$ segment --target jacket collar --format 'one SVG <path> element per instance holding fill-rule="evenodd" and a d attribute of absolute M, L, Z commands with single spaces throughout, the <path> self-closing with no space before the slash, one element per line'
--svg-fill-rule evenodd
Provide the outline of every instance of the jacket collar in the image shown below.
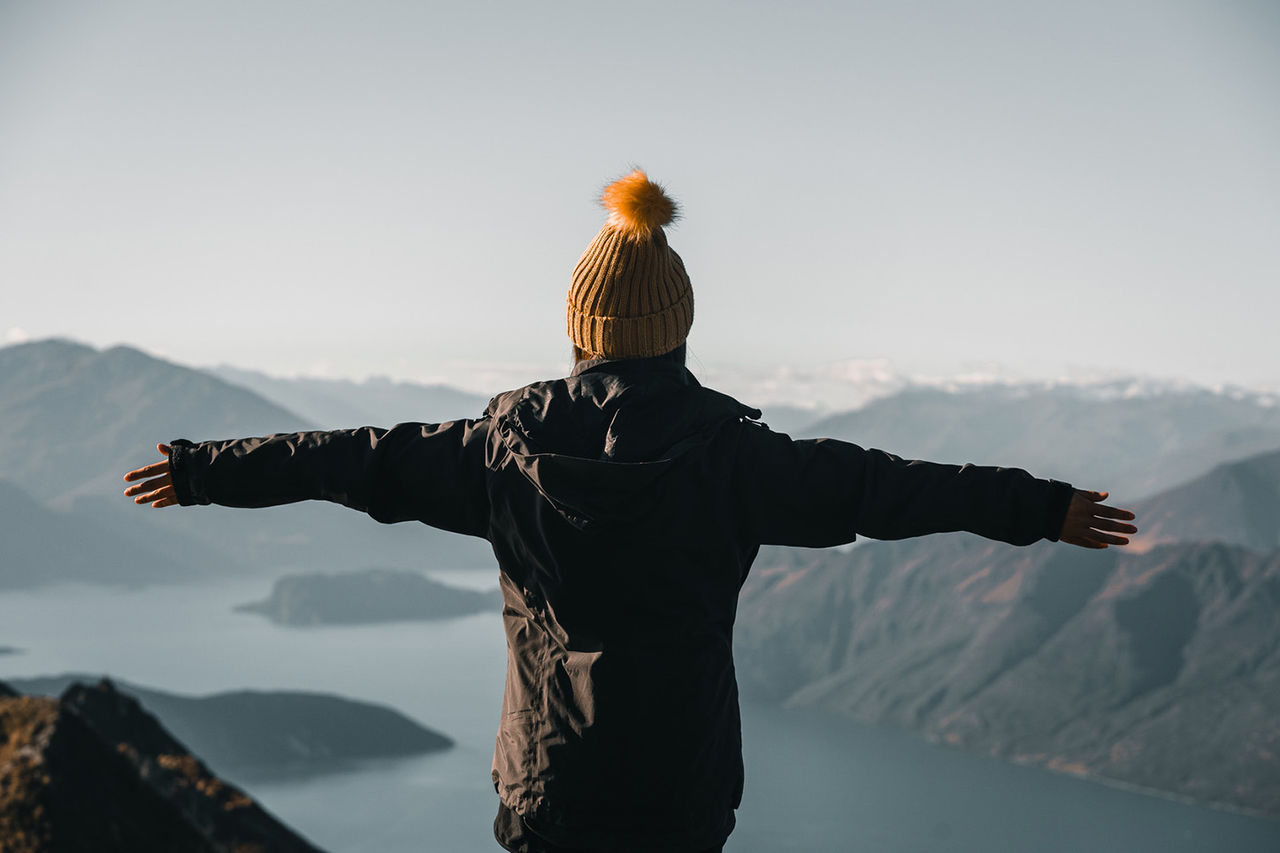
<path fill-rule="evenodd" d="M 665 374 L 679 377 L 682 384 L 699 386 L 700 384 L 686 366 L 666 358 L 660 356 L 644 358 L 611 358 L 605 357 L 583 360 L 576 363 L 570 374 L 572 378 L 588 373 L 634 374 L 638 373 Z"/>

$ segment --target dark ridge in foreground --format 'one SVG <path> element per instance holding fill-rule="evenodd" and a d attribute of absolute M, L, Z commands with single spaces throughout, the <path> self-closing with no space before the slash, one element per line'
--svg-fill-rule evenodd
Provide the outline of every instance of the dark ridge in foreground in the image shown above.
<path fill-rule="evenodd" d="M 308 775 L 342 769 L 351 762 L 370 759 L 403 757 L 451 748 L 453 741 L 391 708 L 324 694 L 288 691 L 236 691 L 201 697 L 182 696 L 116 681 L 121 688 L 136 697 L 174 733 L 212 765 L 238 778 L 283 775 Z M 10 680 L 12 687 L 29 694 L 54 695 L 78 682 L 93 681 L 96 677 L 74 674 L 54 677 Z"/>
<path fill-rule="evenodd" d="M 411 620 L 433 620 L 451 618 L 487 611 L 497 612 L 502 606 L 501 594 L 496 590 L 481 592 L 449 586 L 412 571 L 374 568 L 368 570 L 334 574 L 313 573 L 287 576 L 277 580 L 269 597 L 264 601 L 240 605 L 236 610 L 263 614 L 278 624 L 297 626 L 332 624 L 356 624 Z"/>
<path fill-rule="evenodd" d="M 75 683 L 59 698 L 20 696 L 0 682 L 0 848 L 7 853 L 55 853 L 92 850 L 98 853 L 238 853 L 267 850 L 276 853 L 319 853 L 317 849 L 269 814 L 242 791 L 219 778 L 176 740 L 134 699 L 105 680 L 93 687 Z"/>

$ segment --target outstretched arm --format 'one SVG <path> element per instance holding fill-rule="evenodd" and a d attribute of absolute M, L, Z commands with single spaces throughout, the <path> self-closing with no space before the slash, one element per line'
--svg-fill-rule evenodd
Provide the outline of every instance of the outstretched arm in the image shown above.
<path fill-rule="evenodd" d="M 1113 534 L 1135 532 L 1132 513 L 1100 504 L 1106 494 L 1076 490 L 1066 483 L 1036 478 L 1022 469 L 942 464 L 910 459 L 832 439 L 798 440 L 749 424 L 741 432 L 743 460 L 738 490 L 750 526 L 764 544 L 827 546 L 853 541 L 857 535 L 881 539 L 899 539 L 949 531 L 965 531 L 1017 545 L 1026 545 L 1043 538 L 1091 548 L 1125 544 L 1127 540 Z"/>
<path fill-rule="evenodd" d="M 476 536 L 488 535 L 488 507 L 486 455 L 488 421 L 463 420 L 439 424 L 404 423 L 387 430 L 374 427 L 195 443 L 181 440 L 157 447 L 169 459 L 127 473 L 127 495 L 158 508 L 175 505 L 214 504 L 233 507 L 265 507 L 307 500 L 326 500 L 359 510 L 384 523 L 418 520 L 440 528 Z"/>

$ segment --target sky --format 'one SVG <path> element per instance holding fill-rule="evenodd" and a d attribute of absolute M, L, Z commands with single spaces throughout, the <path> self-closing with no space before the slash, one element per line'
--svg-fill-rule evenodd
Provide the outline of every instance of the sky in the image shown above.
<path fill-rule="evenodd" d="M 1203 383 L 1280 389 L 1280 12 L 1270 0 L 1051 2 L 680 2 L 676 3 L 178 2 L 171 0 L 0 0 L 0 343 L 61 335 L 101 346 L 124 342 L 189 365 L 231 364 L 277 374 L 441 380 L 472 388 L 565 372 L 569 358 L 563 304 L 572 267 L 605 219 L 596 197 L 607 182 L 638 164 L 677 198 L 685 215 L 668 233 L 692 277 L 697 313 L 689 343 L 696 370 L 767 373 L 803 369 L 1047 377 L 1146 374 Z"/>

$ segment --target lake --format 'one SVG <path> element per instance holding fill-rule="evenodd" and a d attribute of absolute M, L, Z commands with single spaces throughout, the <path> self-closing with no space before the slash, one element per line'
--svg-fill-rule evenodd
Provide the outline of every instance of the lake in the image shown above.
<path fill-rule="evenodd" d="M 221 583 L 125 590 L 70 586 L 0 594 L 0 644 L 24 649 L 22 654 L 0 656 L 0 679 L 75 671 L 99 673 L 174 692 L 198 694 L 241 688 L 323 691 L 390 705 L 457 740 L 456 749 L 419 758 L 371 762 L 338 774 L 288 779 L 238 779 L 262 804 L 311 840 L 333 852 L 500 851 L 489 832 L 497 802 L 489 778 L 489 761 L 499 714 L 506 658 L 500 616 L 493 612 L 443 622 L 301 629 L 277 627 L 258 615 L 231 612 L 232 605 L 266 597 L 270 579 L 236 579 Z M 994 851 L 1164 853 L 1217 851 L 1275 853 L 1280 850 L 1280 822 L 1229 813 L 980 757 L 926 743 L 904 732 L 858 725 L 838 718 L 747 703 L 743 710 L 748 780 L 738 826 L 725 851 L 853 851 L 871 853 L 988 853 Z M 496 586 L 494 572 L 432 572 L 446 582 L 478 588 Z"/>

